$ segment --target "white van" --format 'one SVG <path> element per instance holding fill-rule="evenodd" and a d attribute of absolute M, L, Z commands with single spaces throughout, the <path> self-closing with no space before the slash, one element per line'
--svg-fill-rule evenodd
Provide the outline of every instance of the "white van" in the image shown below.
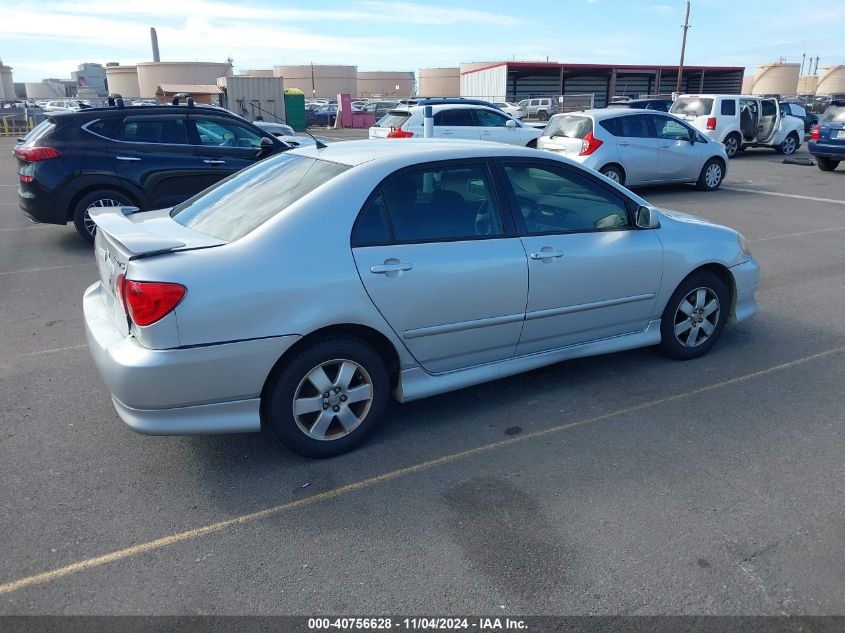
<path fill-rule="evenodd" d="M 750 147 L 769 147 L 780 153 L 793 154 L 800 146 L 804 137 L 803 121 L 792 116 L 781 116 L 778 99 L 753 96 L 711 94 L 707 95 L 681 95 L 675 101 L 670 111 L 688 122 L 709 137 L 724 144 L 726 153 L 731 158 L 738 152 Z"/>

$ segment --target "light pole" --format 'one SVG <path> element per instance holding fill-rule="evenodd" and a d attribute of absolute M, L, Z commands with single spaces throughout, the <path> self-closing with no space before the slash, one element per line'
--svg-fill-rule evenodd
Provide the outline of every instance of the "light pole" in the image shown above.
<path fill-rule="evenodd" d="M 683 26 L 683 31 L 681 51 L 676 88 L 676 92 L 680 93 L 681 91 L 684 61 L 687 32 L 689 28 L 690 1 L 687 0 L 686 5 L 686 9 L 685 22 Z"/>

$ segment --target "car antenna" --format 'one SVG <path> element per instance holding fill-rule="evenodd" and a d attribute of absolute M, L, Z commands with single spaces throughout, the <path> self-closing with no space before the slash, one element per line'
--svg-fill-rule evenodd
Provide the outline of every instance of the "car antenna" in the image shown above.
<path fill-rule="evenodd" d="M 285 124 L 285 125 L 289 125 L 286 120 L 280 117 L 274 113 L 268 111 L 257 105 L 253 103 L 252 105 L 253 109 L 257 108 L 259 111 L 267 113 L 278 121 Z M 303 130 L 315 143 L 315 145 L 318 150 L 328 147 L 326 144 L 319 140 L 310 133 L 307 129 L 307 122 L 306 126 Z"/>

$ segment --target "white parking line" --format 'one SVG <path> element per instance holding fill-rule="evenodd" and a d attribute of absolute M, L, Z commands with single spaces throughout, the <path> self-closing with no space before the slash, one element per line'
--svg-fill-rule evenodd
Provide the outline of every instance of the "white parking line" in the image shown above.
<path fill-rule="evenodd" d="M 79 264 L 62 266 L 39 268 L 25 269 L 13 271 L 0 272 L 0 276 L 7 275 L 22 273 L 48 271 L 52 270 L 67 269 L 84 266 L 90 266 L 90 263 L 83 263 Z"/>
<path fill-rule="evenodd" d="M 19 185 L 15 184 L 0 184 L 0 187 L 16 187 Z"/>
<path fill-rule="evenodd" d="M 721 188 L 724 190 L 773 196 L 820 202 L 845 205 L 845 200 L 840 200 L 825 198 L 784 193 L 771 191 L 734 187 L 723 187 Z"/>
<path fill-rule="evenodd" d="M 88 347 L 86 343 L 81 345 L 78 345 L 58 348 L 50 349 L 20 354 L 19 353 L 18 357 L 28 357 L 41 355 L 53 353 L 70 350 L 74 350 Z"/>
<path fill-rule="evenodd" d="M 36 224 L 38 225 L 34 225 L 22 227 L 15 227 L 0 229 L 0 232 L 10 231 L 25 230 L 30 230 L 37 229 L 43 227 L 50 226 L 46 225 Z M 56 226 L 63 226 L 61 225 L 53 225 Z"/>
<path fill-rule="evenodd" d="M 814 230 L 782 235 L 753 239 L 748 241 L 753 243 L 799 236 L 802 236 L 826 232 L 845 230 L 845 226 L 841 226 L 839 227 L 834 227 Z"/>

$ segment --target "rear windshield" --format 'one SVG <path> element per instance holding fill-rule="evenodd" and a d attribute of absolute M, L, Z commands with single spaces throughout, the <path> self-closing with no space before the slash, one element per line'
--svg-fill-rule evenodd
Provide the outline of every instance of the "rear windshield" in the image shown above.
<path fill-rule="evenodd" d="M 387 114 L 378 121 L 376 127 L 395 128 L 400 128 L 410 117 L 410 113 L 403 111 L 392 111 Z"/>
<path fill-rule="evenodd" d="M 845 106 L 835 105 L 830 105 L 821 116 L 820 120 L 824 122 L 845 122 Z"/>
<path fill-rule="evenodd" d="M 714 99 L 710 98 L 688 97 L 681 97 L 676 100 L 671 108 L 670 112 L 675 114 L 693 116 L 704 116 L 709 115 L 712 111 Z"/>
<path fill-rule="evenodd" d="M 46 119 L 37 125 L 28 133 L 23 137 L 23 141 L 27 143 L 34 143 L 52 132 L 55 128 L 55 122 L 50 119 Z"/>
<path fill-rule="evenodd" d="M 186 227 L 227 242 L 239 239 L 315 189 L 347 170 L 350 166 L 291 154 L 281 154 L 258 163 L 231 176 L 175 207 L 171 212 L 171 217 L 180 224 Z"/>
<path fill-rule="evenodd" d="M 576 115 L 560 115 L 552 118 L 545 128 L 544 135 L 549 137 L 562 136 L 575 139 L 583 139 L 593 128 L 592 120 L 588 117 Z"/>

